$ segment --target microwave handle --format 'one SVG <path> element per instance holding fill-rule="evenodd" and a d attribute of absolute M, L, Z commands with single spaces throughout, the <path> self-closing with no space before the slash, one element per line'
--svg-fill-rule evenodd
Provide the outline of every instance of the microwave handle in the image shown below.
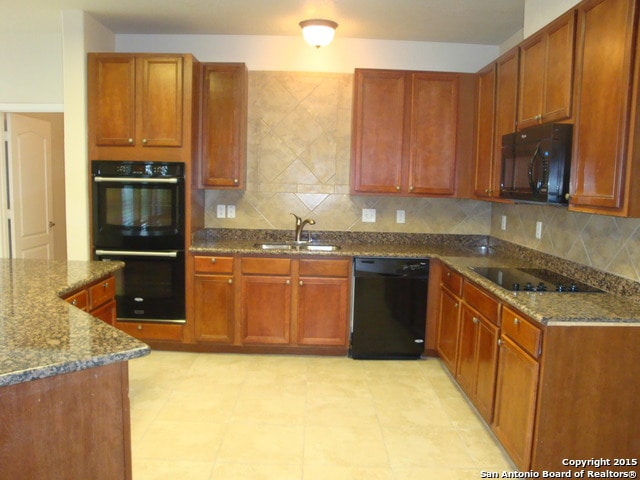
<path fill-rule="evenodd" d="M 157 257 L 176 258 L 178 254 L 178 251 L 137 251 L 115 250 L 108 250 L 96 249 L 94 254 L 101 256 L 129 256 L 152 257 Z"/>
<path fill-rule="evenodd" d="M 177 184 L 179 179 L 175 178 L 154 178 L 122 177 L 106 177 L 94 176 L 94 182 L 99 183 L 145 183 L 168 184 Z"/>
<path fill-rule="evenodd" d="M 529 165 L 528 174 L 529 182 L 532 192 L 539 195 L 539 189 L 537 179 L 533 179 L 534 166 L 539 155 L 540 149 L 540 144 L 538 144 L 536 149 L 533 155 L 530 160 Z"/>

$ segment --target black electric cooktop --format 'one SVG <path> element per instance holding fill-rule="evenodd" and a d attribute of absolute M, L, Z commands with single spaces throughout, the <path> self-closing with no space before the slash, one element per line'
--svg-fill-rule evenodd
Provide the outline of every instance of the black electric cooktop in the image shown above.
<path fill-rule="evenodd" d="M 472 267 L 472 270 L 508 290 L 515 291 L 542 292 L 583 293 L 587 292 L 591 293 L 602 292 L 601 290 L 586 284 L 549 270 L 537 268 L 523 268 L 477 267 Z"/>

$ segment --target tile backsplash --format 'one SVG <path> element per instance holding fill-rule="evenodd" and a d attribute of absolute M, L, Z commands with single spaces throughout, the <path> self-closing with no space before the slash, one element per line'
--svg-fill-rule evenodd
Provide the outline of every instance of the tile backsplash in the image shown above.
<path fill-rule="evenodd" d="M 511 205 L 470 200 L 425 198 L 349 196 L 349 179 L 352 85 L 353 74 L 250 71 L 249 76 L 247 186 L 245 191 L 206 190 L 205 228 L 267 229 L 293 229 L 295 223 L 289 212 L 317 221 L 309 230 L 489 235 L 640 282 L 640 219 L 626 219 L 568 212 L 566 208 L 523 204 Z M 236 218 L 217 218 L 217 205 L 235 205 Z M 376 223 L 363 223 L 362 208 L 376 208 Z M 537 221 L 542 221 L 542 239 L 534 238 Z M 405 223 L 396 223 L 396 210 L 405 211 Z M 500 225 L 502 215 L 507 216 L 507 229 L 502 232 Z"/>
<path fill-rule="evenodd" d="M 492 208 L 491 232 L 492 236 L 584 265 L 596 268 L 635 281 L 640 281 L 640 219 L 630 219 L 599 215 L 571 212 L 565 207 L 561 207 L 527 204 L 508 205 L 495 203 Z M 537 239 L 535 234 L 537 221 L 542 223 L 541 239 Z M 506 231 L 501 229 L 502 215 L 506 216 Z"/>
<path fill-rule="evenodd" d="M 304 218 L 311 217 L 317 222 L 310 230 L 343 231 L 367 231 L 428 233 L 489 234 L 492 205 L 483 202 L 451 199 L 355 196 L 349 195 L 350 149 L 353 74 L 343 74 L 251 71 L 249 75 L 247 170 L 247 186 L 244 192 L 213 190 L 206 191 L 206 209 L 205 226 L 209 228 L 288 229 L 295 225 L 290 211 Z M 217 218 L 217 205 L 236 205 L 236 219 Z M 362 223 L 362 208 L 376 208 L 376 223 Z M 405 223 L 396 223 L 397 210 L 405 211 Z"/>

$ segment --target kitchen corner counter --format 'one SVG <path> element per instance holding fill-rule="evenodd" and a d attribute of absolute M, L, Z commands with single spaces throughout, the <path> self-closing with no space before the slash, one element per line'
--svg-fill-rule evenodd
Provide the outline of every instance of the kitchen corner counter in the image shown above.
<path fill-rule="evenodd" d="M 82 370 L 128 360 L 146 355 L 151 351 L 148 346 L 85 312 L 65 302 L 60 297 L 111 274 L 124 266 L 121 262 L 102 262 L 26 260 L 15 260 L 1 259 L 0 264 L 0 387 Z"/>

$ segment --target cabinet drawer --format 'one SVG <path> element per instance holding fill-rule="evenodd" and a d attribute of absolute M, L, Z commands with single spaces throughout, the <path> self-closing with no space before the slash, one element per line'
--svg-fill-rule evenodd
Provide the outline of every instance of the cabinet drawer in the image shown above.
<path fill-rule="evenodd" d="M 464 282 L 464 292 L 463 297 L 466 303 L 470 305 L 494 324 L 498 325 L 500 303 L 494 299 L 477 287 L 469 282 Z"/>
<path fill-rule="evenodd" d="M 198 256 L 194 256 L 195 271 L 198 273 L 233 273 L 233 257 Z"/>
<path fill-rule="evenodd" d="M 91 310 L 114 298 L 115 294 L 115 278 L 111 276 L 89 287 L 90 310 Z"/>
<path fill-rule="evenodd" d="M 541 330 L 535 326 L 520 313 L 507 307 L 503 307 L 502 314 L 502 333 L 510 338 L 531 355 L 537 359 L 540 355 L 540 350 L 542 334 Z"/>
<path fill-rule="evenodd" d="M 175 324 L 166 324 L 135 322 L 122 322 L 116 321 L 115 326 L 122 331 L 138 339 L 161 340 L 169 340 L 182 341 L 183 333 L 183 325 Z"/>
<path fill-rule="evenodd" d="M 65 301 L 82 310 L 86 310 L 88 303 L 88 294 L 86 290 L 82 290 L 70 296 L 65 298 Z"/>
<path fill-rule="evenodd" d="M 329 277 L 348 277 L 349 275 L 350 260 L 335 260 L 313 259 L 304 259 L 299 261 L 299 275 L 302 276 Z"/>
<path fill-rule="evenodd" d="M 457 296 L 461 296 L 462 290 L 462 277 L 458 274 L 452 270 L 445 266 L 443 266 L 442 269 L 441 280 L 442 284 L 446 286 L 449 290 Z"/>
<path fill-rule="evenodd" d="M 291 260 L 286 258 L 261 258 L 247 257 L 242 259 L 241 268 L 243 274 L 283 275 L 290 275 L 291 271 Z"/>

